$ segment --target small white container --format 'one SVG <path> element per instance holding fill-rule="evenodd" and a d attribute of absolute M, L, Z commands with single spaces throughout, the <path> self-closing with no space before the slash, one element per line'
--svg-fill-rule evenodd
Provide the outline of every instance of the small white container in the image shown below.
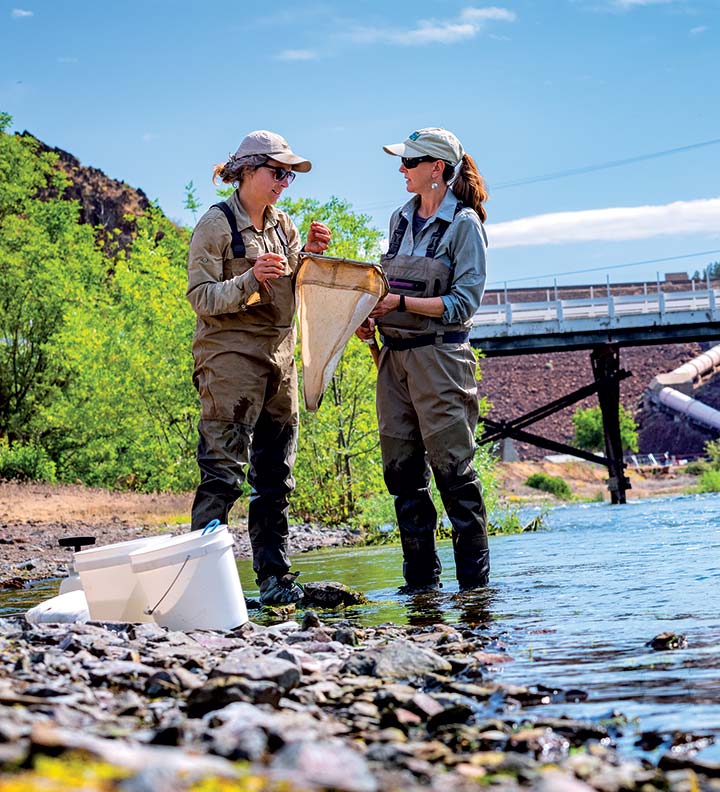
<path fill-rule="evenodd" d="M 91 619 L 105 621 L 152 622 L 152 618 L 145 613 L 146 605 L 142 589 L 131 568 L 130 553 L 152 546 L 157 547 L 172 539 L 170 534 L 149 537 L 92 548 L 74 554 L 74 565 L 79 575 L 86 598 Z"/>
<path fill-rule="evenodd" d="M 226 525 L 219 526 L 178 536 L 159 546 L 144 548 L 132 553 L 130 559 L 132 569 L 142 588 L 149 613 L 160 626 L 175 630 L 209 629 L 227 631 L 248 621 L 247 610 L 232 548 L 234 540 Z"/>

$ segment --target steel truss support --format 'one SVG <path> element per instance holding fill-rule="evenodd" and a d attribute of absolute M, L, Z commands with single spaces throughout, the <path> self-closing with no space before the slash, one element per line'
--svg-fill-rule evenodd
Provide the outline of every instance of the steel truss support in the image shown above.
<path fill-rule="evenodd" d="M 595 383 L 583 387 L 510 421 L 484 419 L 485 431 L 477 441 L 479 446 L 508 437 L 559 453 L 565 453 L 589 461 L 606 465 L 609 476 L 607 482 L 613 504 L 626 502 L 625 493 L 631 486 L 629 480 L 625 475 L 619 421 L 619 381 L 631 376 L 630 372 L 620 369 L 618 348 L 612 344 L 594 349 L 590 355 Z M 593 454 L 566 444 L 554 441 L 524 430 L 524 427 L 543 419 L 595 393 L 598 394 L 604 428 L 606 455 Z"/>
<path fill-rule="evenodd" d="M 615 345 L 608 345 L 594 349 L 591 353 L 591 362 L 595 381 L 598 386 L 598 398 L 601 409 L 609 476 L 607 483 L 613 504 L 626 502 L 626 490 L 631 487 L 629 478 L 625 476 L 625 466 L 621 439 L 619 411 L 620 407 L 619 384 L 619 348 Z"/>

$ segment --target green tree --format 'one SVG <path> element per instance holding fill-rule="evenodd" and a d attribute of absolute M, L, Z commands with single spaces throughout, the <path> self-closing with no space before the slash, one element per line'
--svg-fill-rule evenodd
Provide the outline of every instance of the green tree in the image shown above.
<path fill-rule="evenodd" d="M 586 409 L 580 408 L 575 412 L 572 419 L 575 430 L 575 443 L 580 448 L 596 451 L 604 449 L 605 445 L 602 415 L 600 407 L 595 407 Z M 619 412 L 621 441 L 623 450 L 638 451 L 638 441 L 637 426 L 630 412 L 620 405 Z"/>
<path fill-rule="evenodd" d="M 36 141 L 30 138 L 6 134 L 10 119 L 6 115 L 0 118 L 0 281 L 0 436 L 7 436 L 11 442 L 42 436 L 43 430 L 36 419 L 39 407 L 49 402 L 57 389 L 62 387 L 67 375 L 65 360 L 52 352 L 53 340 L 63 331 L 70 306 L 85 306 L 88 294 L 104 279 L 106 267 L 90 227 L 78 225 L 78 203 L 55 199 L 40 201 L 35 197 L 38 189 L 50 186 L 60 190 L 66 181 L 55 169 L 55 155 L 38 153 Z"/>
<path fill-rule="evenodd" d="M 367 346 L 355 338 L 351 338 L 324 395 L 322 405 L 316 413 L 307 413 L 301 405 L 301 421 L 298 460 L 295 471 L 297 487 L 292 503 L 293 513 L 306 519 L 318 519 L 328 523 L 340 523 L 359 516 L 370 497 L 384 491 L 375 410 L 375 367 Z M 382 234 L 371 227 L 369 216 L 354 213 L 348 203 L 337 198 L 323 204 L 311 199 L 285 200 L 279 205 L 291 215 L 304 239 L 311 221 L 325 222 L 332 230 L 333 238 L 327 254 L 362 260 L 379 260 L 379 242 Z M 302 389 L 302 370 L 300 365 L 300 385 Z"/>
<path fill-rule="evenodd" d="M 185 194 L 184 207 L 192 212 L 194 222 L 197 222 L 197 212 L 202 206 L 202 205 L 197 196 L 197 191 L 192 180 L 185 185 Z"/>
<path fill-rule="evenodd" d="M 64 329 L 57 339 L 56 352 L 64 358 L 71 373 L 66 386 L 43 411 L 42 418 L 54 438 L 53 452 L 61 478 L 78 478 L 88 484 L 149 490 L 190 489 L 197 478 L 193 452 L 196 444 L 197 397 L 192 386 L 192 360 L 190 352 L 194 325 L 193 314 L 185 298 L 188 232 L 173 226 L 156 208 L 146 215 L 138 219 L 135 240 L 127 253 L 120 252 L 113 263 L 113 275 L 89 303 L 70 312 Z"/>

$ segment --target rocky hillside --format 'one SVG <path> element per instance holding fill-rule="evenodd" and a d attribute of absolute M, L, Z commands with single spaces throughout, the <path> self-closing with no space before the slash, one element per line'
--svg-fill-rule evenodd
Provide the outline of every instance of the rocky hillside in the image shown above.
<path fill-rule="evenodd" d="M 588 351 L 571 352 L 484 359 L 481 364 L 483 375 L 480 390 L 494 406 L 489 416 L 497 420 L 518 417 L 594 381 Z M 621 382 L 621 401 L 624 407 L 632 412 L 639 425 L 640 453 L 701 454 L 706 441 L 717 437 L 714 433 L 659 411 L 654 405 L 644 405 L 643 393 L 656 374 L 673 370 L 701 352 L 701 344 L 690 343 L 645 347 L 622 348 L 620 354 L 620 367 L 632 372 L 632 376 Z M 591 397 L 526 428 L 530 431 L 557 441 L 572 444 L 573 434 L 572 415 L 577 408 L 597 406 L 597 397 Z M 711 381 L 695 394 L 697 398 L 720 409 L 720 381 Z M 521 443 L 515 443 L 521 459 L 539 459 L 550 452 Z"/>
<path fill-rule="evenodd" d="M 119 233 L 114 243 L 126 248 L 132 239 L 132 221 L 125 216 L 139 216 L 151 205 L 147 195 L 140 189 L 134 188 L 125 183 L 111 178 L 97 168 L 82 165 L 78 159 L 62 149 L 49 147 L 41 141 L 37 141 L 40 151 L 55 153 L 58 158 L 58 166 L 69 178 L 70 182 L 61 196 L 68 200 L 78 200 L 80 207 L 80 222 L 89 224 L 96 228 L 101 239 L 108 242 L 110 233 L 116 229 Z M 26 130 L 21 136 L 38 140 Z"/>

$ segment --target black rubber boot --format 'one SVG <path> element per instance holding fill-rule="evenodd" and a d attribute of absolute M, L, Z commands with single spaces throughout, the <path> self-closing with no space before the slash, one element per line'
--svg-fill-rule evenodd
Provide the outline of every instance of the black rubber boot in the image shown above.
<path fill-rule="evenodd" d="M 212 421 L 201 421 L 197 457 L 201 480 L 196 492 L 191 511 L 191 530 L 201 530 L 212 520 L 217 519 L 223 524 L 227 524 L 230 510 L 235 502 L 242 494 L 243 473 L 242 466 L 234 457 L 237 445 L 242 445 L 247 434 L 244 427 L 226 422 Z"/>
<path fill-rule="evenodd" d="M 403 551 L 403 574 L 407 585 L 402 588 L 403 593 L 436 587 L 439 582 L 441 566 L 435 545 L 435 535 L 437 524 L 437 513 L 431 497 L 429 487 L 431 472 L 426 460 L 424 447 L 420 441 L 395 438 L 381 435 L 381 445 L 386 486 L 395 499 L 395 509 Z"/>
<path fill-rule="evenodd" d="M 450 486 L 443 486 L 438 482 L 443 503 L 452 526 L 452 537 L 456 569 L 456 575 L 461 590 L 481 588 L 488 584 L 489 576 L 489 557 L 486 513 L 481 484 L 474 470 L 471 466 L 464 476 Z M 470 480 L 461 480 L 469 476 Z"/>
<path fill-rule="evenodd" d="M 403 573 L 406 583 L 402 593 L 408 593 L 414 590 L 428 590 L 438 587 L 442 567 L 436 550 L 435 537 L 437 522 L 437 513 L 428 488 L 395 496 L 395 508 L 403 552 Z"/>
<path fill-rule="evenodd" d="M 297 450 L 297 425 L 273 423 L 264 412 L 256 424 L 251 447 L 248 481 L 252 488 L 248 512 L 248 530 L 253 553 L 253 567 L 259 582 L 271 576 L 281 578 L 291 569 L 287 553 L 289 528 L 288 524 L 289 496 L 295 485 L 292 470 Z"/>

